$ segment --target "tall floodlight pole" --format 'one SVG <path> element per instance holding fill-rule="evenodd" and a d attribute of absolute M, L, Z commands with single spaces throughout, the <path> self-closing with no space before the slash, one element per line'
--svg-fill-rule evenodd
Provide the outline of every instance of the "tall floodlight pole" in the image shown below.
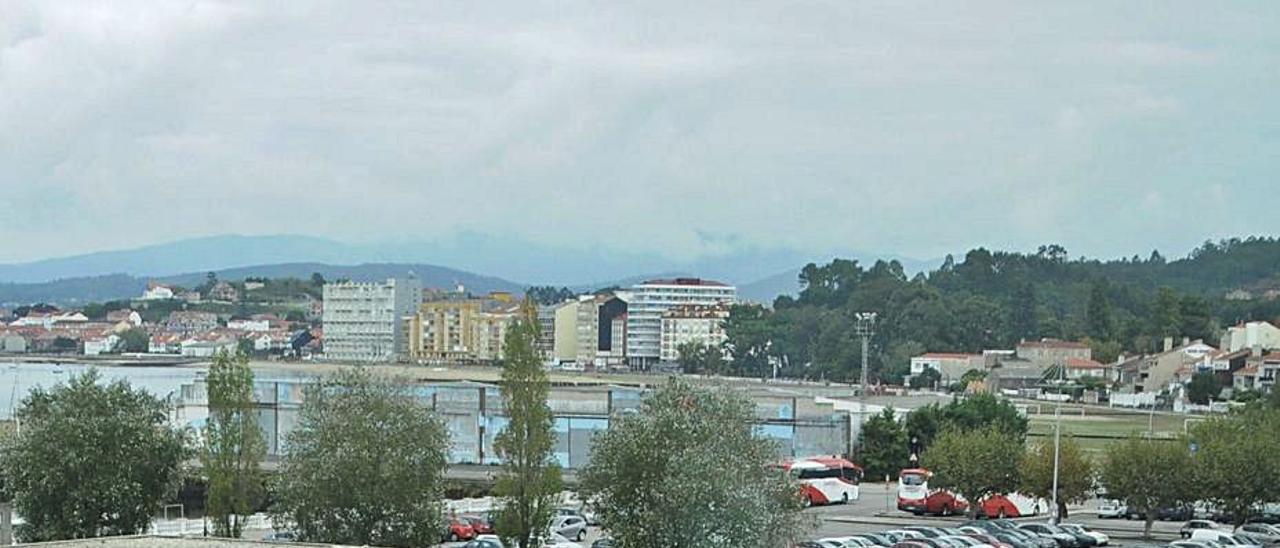
<path fill-rule="evenodd" d="M 1059 514 L 1058 495 L 1060 453 L 1061 397 L 1065 371 L 1065 367 L 1059 366 L 1059 378 L 1057 383 L 1058 391 L 1058 400 L 1055 408 L 1054 451 L 1054 461 L 1051 502 L 1052 506 L 1051 514 L 1052 518 L 1051 523 L 1057 525 L 1061 517 Z"/>
<path fill-rule="evenodd" d="M 855 329 L 861 340 L 861 370 L 860 375 L 859 398 L 858 432 L 861 436 L 866 410 L 866 396 L 868 381 L 868 357 L 869 341 L 874 332 L 874 326 L 877 316 L 876 312 L 860 312 L 855 314 Z"/>

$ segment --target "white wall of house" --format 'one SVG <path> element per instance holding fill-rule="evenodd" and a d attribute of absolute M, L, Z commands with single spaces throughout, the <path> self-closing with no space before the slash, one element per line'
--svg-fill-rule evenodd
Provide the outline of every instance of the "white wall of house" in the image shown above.
<path fill-rule="evenodd" d="M 1242 349 L 1258 347 L 1264 350 L 1280 349 L 1280 328 L 1268 322 L 1262 321 L 1255 321 L 1228 328 L 1222 342 L 1228 352 L 1234 352 Z"/>
<path fill-rule="evenodd" d="M 120 342 L 120 338 L 115 335 L 110 335 L 106 337 L 90 339 L 84 341 L 84 355 L 89 356 L 94 356 L 109 353 L 114 351 Z"/>

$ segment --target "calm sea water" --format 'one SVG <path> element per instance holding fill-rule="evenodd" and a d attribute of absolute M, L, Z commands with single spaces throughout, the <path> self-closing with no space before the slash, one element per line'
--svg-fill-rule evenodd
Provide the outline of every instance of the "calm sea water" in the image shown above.
<path fill-rule="evenodd" d="M 136 388 L 140 388 L 162 398 L 179 391 L 181 384 L 191 384 L 199 374 L 203 374 L 206 370 L 199 368 L 171 367 L 142 367 L 94 366 L 78 364 L 17 363 L 0 361 L 0 419 L 8 419 L 33 387 L 49 388 L 59 383 L 65 383 L 69 377 L 80 374 L 92 367 L 97 369 L 104 383 L 116 380 L 126 380 Z"/>

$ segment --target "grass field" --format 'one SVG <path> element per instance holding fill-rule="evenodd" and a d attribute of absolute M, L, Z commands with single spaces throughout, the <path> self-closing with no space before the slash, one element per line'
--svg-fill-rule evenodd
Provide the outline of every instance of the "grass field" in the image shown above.
<path fill-rule="evenodd" d="M 1155 437 L 1173 438 L 1183 433 L 1186 417 L 1178 415 L 1157 414 L 1153 417 L 1146 413 L 1131 413 L 1108 409 L 1085 408 L 1083 416 L 1080 407 L 1063 408 L 1061 423 L 1062 435 L 1073 435 L 1081 447 L 1094 456 L 1101 453 L 1109 444 L 1135 434 L 1144 435 L 1150 430 Z M 1052 441 L 1055 420 L 1053 414 L 1049 412 L 1045 414 L 1030 414 L 1028 442 Z"/>

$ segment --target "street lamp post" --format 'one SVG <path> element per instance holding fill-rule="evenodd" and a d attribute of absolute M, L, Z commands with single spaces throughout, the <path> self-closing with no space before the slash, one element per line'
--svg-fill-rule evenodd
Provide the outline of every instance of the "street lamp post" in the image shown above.
<path fill-rule="evenodd" d="M 1057 384 L 1058 391 L 1058 396 L 1055 408 L 1054 447 L 1054 461 L 1051 500 L 1052 507 L 1051 512 L 1052 517 L 1051 522 L 1056 526 L 1060 520 L 1060 512 L 1058 502 L 1058 493 L 1060 458 L 1061 396 L 1065 370 L 1062 366 L 1059 366 L 1059 378 Z"/>
<path fill-rule="evenodd" d="M 859 394 L 859 407 L 858 432 L 861 436 L 866 410 L 866 396 L 868 381 L 868 358 L 869 340 L 874 332 L 874 326 L 877 316 L 876 312 L 860 312 L 855 315 L 855 325 L 856 333 L 861 337 L 861 364 Z M 859 444 L 859 450 L 863 449 Z"/>

